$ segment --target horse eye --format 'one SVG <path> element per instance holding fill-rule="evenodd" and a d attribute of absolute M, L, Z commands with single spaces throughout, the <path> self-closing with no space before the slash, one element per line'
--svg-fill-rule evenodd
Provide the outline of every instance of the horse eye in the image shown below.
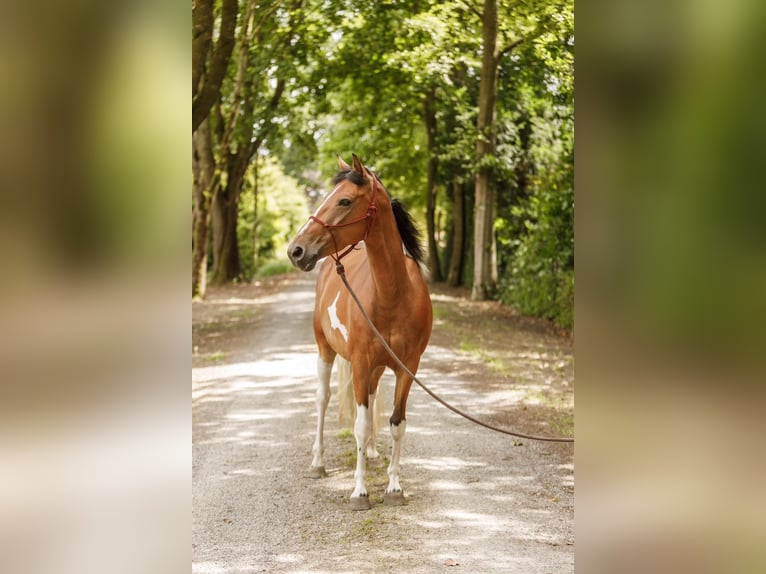
<path fill-rule="evenodd" d="M 347 207 L 351 205 L 352 203 L 352 201 L 351 200 L 347 198 L 342 198 L 344 199 L 339 200 L 338 205 L 340 206 Z"/>

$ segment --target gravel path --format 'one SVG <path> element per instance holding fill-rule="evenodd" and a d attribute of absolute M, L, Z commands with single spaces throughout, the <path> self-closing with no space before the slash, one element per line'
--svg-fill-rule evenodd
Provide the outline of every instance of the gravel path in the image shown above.
<path fill-rule="evenodd" d="M 316 418 L 314 401 L 316 356 L 311 327 L 315 276 L 295 274 L 261 288 L 250 286 L 211 293 L 204 303 L 194 303 L 195 344 L 213 347 L 195 350 L 192 373 L 193 431 L 193 573 L 244 572 L 339 573 L 350 572 L 445 572 L 562 573 L 574 570 L 574 488 L 573 447 L 543 443 L 515 444 L 512 438 L 487 431 L 451 414 L 414 385 L 408 403 L 408 425 L 402 458 L 402 483 L 408 503 L 403 507 L 387 507 L 381 503 L 386 481 L 384 462 L 370 464 L 368 483 L 373 508 L 366 512 L 350 511 L 347 500 L 353 486 L 354 436 L 338 427 L 336 396 L 329 403 L 325 441 L 327 478 L 315 481 L 307 477 Z M 440 345 L 437 336 L 423 357 L 419 374 L 437 391 L 442 391 L 468 409 L 482 374 L 475 369 L 454 368 L 455 351 Z M 382 455 L 390 451 L 390 437 L 385 424 L 377 442 Z M 387 372 L 382 383 L 389 408 L 393 390 L 393 376 Z M 483 402 L 480 414 L 496 414 Z"/>

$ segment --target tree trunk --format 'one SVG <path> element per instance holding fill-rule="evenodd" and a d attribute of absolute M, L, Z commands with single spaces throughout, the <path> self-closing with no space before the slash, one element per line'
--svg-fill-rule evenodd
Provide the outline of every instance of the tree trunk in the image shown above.
<path fill-rule="evenodd" d="M 220 30 L 214 51 L 210 53 L 211 41 L 207 36 L 212 34 L 213 19 L 210 15 L 211 6 L 206 6 L 207 0 L 200 0 L 199 6 L 193 5 L 192 69 L 193 79 L 192 120 L 192 132 L 196 131 L 201 123 L 208 115 L 212 106 L 219 100 L 221 87 L 235 43 L 235 35 L 238 12 L 238 0 L 222 0 Z M 203 64 L 210 62 L 208 68 Z"/>
<path fill-rule="evenodd" d="M 211 46 L 214 21 L 213 4 L 212 0 L 194 0 L 192 5 L 193 27 L 192 52 L 192 98 L 196 95 L 200 86 L 200 81 L 204 73 L 207 57 Z"/>
<path fill-rule="evenodd" d="M 239 198 L 247 168 L 266 137 L 268 127 L 265 127 L 258 136 L 246 143 L 240 143 L 234 153 L 228 153 L 223 161 L 227 162 L 222 170 L 226 175 L 226 185 L 219 190 L 215 197 L 212 208 L 213 246 L 213 268 L 211 282 L 217 284 L 228 282 L 241 277 L 237 231 Z M 260 118 L 265 119 L 265 125 L 269 127 L 271 119 L 275 113 L 285 87 L 285 79 L 279 78 L 267 108 Z M 243 115 L 249 118 L 250 110 L 246 108 Z"/>
<path fill-rule="evenodd" d="M 497 191 L 493 181 L 492 183 L 492 188 L 493 190 L 491 208 L 491 214 L 490 219 L 491 225 L 490 229 L 492 234 L 489 240 L 490 249 L 489 258 L 489 284 L 493 286 L 497 285 L 498 279 L 497 243 L 494 228 L 494 223 L 497 217 Z"/>
<path fill-rule="evenodd" d="M 253 201 L 253 227 L 252 231 L 253 251 L 253 271 L 254 277 L 257 272 L 259 267 L 259 239 L 258 235 L 259 231 L 258 206 L 259 183 L 258 162 L 257 150 L 254 163 L 254 178 Z"/>
<path fill-rule="evenodd" d="M 427 191 L 427 203 L 426 218 L 429 259 L 430 277 L 433 282 L 439 282 L 443 280 L 441 270 L 436 239 L 435 215 L 437 187 L 436 182 L 438 163 L 436 152 L 436 132 L 437 126 L 435 108 L 435 88 L 431 87 L 424 101 L 424 118 L 426 127 L 428 146 Z"/>
<path fill-rule="evenodd" d="M 454 287 L 462 284 L 462 273 L 465 244 L 465 218 L 464 209 L 465 205 L 464 200 L 463 184 L 456 179 L 452 181 L 453 197 L 453 224 L 452 249 L 447 281 L 449 285 Z"/>
<path fill-rule="evenodd" d="M 239 278 L 241 274 L 237 232 L 239 198 L 246 170 L 250 160 L 249 145 L 239 149 L 238 153 L 227 156 L 226 185 L 220 188 L 213 200 L 212 207 L 213 251 L 213 265 L 211 283 L 220 284 Z"/>
<path fill-rule="evenodd" d="M 234 280 L 240 276 L 239 255 L 237 236 L 237 230 L 238 190 L 228 185 L 221 189 L 214 199 L 212 206 L 213 245 L 213 265 L 211 283 L 220 284 Z"/>
<path fill-rule="evenodd" d="M 206 119 L 192 136 L 193 148 L 193 230 L 192 289 L 192 297 L 204 297 L 206 289 L 207 260 L 210 216 L 210 197 L 213 192 L 212 185 L 214 173 L 214 161 L 211 146 L 211 137 L 209 124 Z"/>
<path fill-rule="evenodd" d="M 495 110 L 497 90 L 497 71 L 499 59 L 499 52 L 497 46 L 497 0 L 485 0 L 482 20 L 483 50 L 477 125 L 478 135 L 476 147 L 476 156 L 477 170 L 475 180 L 474 241 L 474 273 L 471 299 L 476 300 L 485 300 L 492 285 L 492 269 L 491 256 L 496 252 L 493 248 L 494 236 L 494 191 L 492 170 L 487 164 L 487 160 L 491 159 L 495 151 Z"/>

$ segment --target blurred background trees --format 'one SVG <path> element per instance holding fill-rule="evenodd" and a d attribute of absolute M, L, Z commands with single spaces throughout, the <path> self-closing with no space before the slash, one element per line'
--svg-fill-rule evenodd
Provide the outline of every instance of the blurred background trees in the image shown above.
<path fill-rule="evenodd" d="M 234 16 L 231 0 L 196 0 L 193 6 L 193 296 L 204 296 L 205 284 L 242 280 L 286 269 L 285 244 L 321 198 L 336 167 L 335 154 L 356 153 L 379 174 L 390 193 L 403 199 L 426 233 L 432 280 L 470 287 L 473 299 L 497 298 L 525 313 L 550 319 L 565 327 L 573 327 L 574 275 L 573 75 L 574 27 L 572 0 L 534 0 L 500 3 L 496 0 L 393 2 L 329 0 L 238 0 Z"/>

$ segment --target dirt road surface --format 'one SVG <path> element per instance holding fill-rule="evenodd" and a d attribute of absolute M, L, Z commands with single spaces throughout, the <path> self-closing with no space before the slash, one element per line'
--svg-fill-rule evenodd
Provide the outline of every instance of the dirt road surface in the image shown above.
<path fill-rule="evenodd" d="M 480 428 L 449 412 L 413 384 L 407 411 L 408 427 L 403 449 L 401 481 L 408 501 L 404 507 L 382 505 L 390 438 L 385 421 L 377 443 L 384 460 L 369 463 L 368 485 L 373 509 L 365 512 L 351 511 L 347 501 L 353 487 L 355 442 L 351 433 L 338 425 L 335 374 L 325 436 L 325 461 L 329 477 L 318 480 L 307 478 L 315 427 L 316 355 L 311 326 L 315 275 L 294 273 L 255 284 L 211 290 L 206 301 L 193 303 L 193 573 L 287 572 L 298 573 L 458 572 L 471 573 L 566 573 L 574 570 L 574 446 L 518 440 Z M 435 307 L 434 333 L 418 374 L 434 390 L 476 416 L 523 432 L 553 434 L 572 428 L 573 378 L 572 342 L 537 324 L 507 315 L 495 304 L 473 304 L 453 293 L 438 290 L 433 296 Z M 388 417 L 393 393 L 393 376 L 387 372 L 382 382 Z"/>

